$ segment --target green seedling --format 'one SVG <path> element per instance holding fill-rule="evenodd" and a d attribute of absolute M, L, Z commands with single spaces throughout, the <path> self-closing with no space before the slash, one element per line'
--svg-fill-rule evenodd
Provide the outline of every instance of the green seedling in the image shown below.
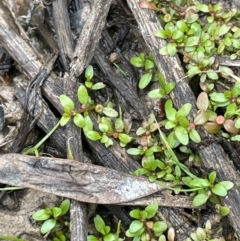
<path fill-rule="evenodd" d="M 111 230 L 110 226 L 105 225 L 105 223 L 103 219 L 98 215 L 96 215 L 96 217 L 94 219 L 94 225 L 98 233 L 98 235 L 88 235 L 87 237 L 87 241 L 123 241 L 123 239 L 119 237 L 121 221 L 118 222 L 117 230 L 116 233 L 112 233 Z"/>
<path fill-rule="evenodd" d="M 126 232 L 126 236 L 129 237 L 133 238 L 134 241 L 149 241 L 161 236 L 163 232 L 167 230 L 167 225 L 165 221 L 152 221 L 152 219 L 156 214 L 158 210 L 158 205 L 156 204 L 150 204 L 143 210 L 135 209 L 130 212 L 130 216 L 135 219 L 130 225 L 129 229 Z"/>
<path fill-rule="evenodd" d="M 138 87 L 141 89 L 143 89 L 148 86 L 151 81 L 155 78 L 156 66 L 152 55 L 150 53 L 146 58 L 144 53 L 140 53 L 139 56 L 136 56 L 132 57 L 130 61 L 132 65 L 133 65 L 136 67 L 143 68 L 146 73 L 144 73 L 141 77 L 139 81 Z"/>
<path fill-rule="evenodd" d="M 60 231 L 64 229 L 64 228 L 69 232 L 70 223 L 64 219 L 64 215 L 66 215 L 69 210 L 70 204 L 70 200 L 66 199 L 59 205 L 61 206 L 57 207 L 49 208 L 39 210 L 35 212 L 32 216 L 33 219 L 37 221 L 44 221 L 42 225 L 40 230 L 43 235 L 47 234 L 47 235 L 54 230 L 56 231 Z M 58 238 L 62 235 L 58 234 L 56 238 L 60 240 L 64 241 L 63 238 Z"/>
<path fill-rule="evenodd" d="M 158 75 L 158 80 L 160 87 L 161 88 L 152 90 L 148 93 L 148 95 L 151 99 L 152 98 L 167 98 L 168 96 L 174 88 L 175 87 L 175 83 L 171 82 L 167 83 L 166 82 L 163 75 L 160 72 Z"/>
<path fill-rule="evenodd" d="M 167 129 L 173 129 L 174 137 L 174 138 L 178 140 L 181 144 L 186 145 L 189 143 L 189 138 L 193 141 L 197 143 L 198 143 L 202 140 L 201 139 L 198 133 L 195 128 L 195 124 L 188 121 L 187 117 L 191 110 L 191 104 L 189 103 L 184 104 L 178 111 L 174 108 L 171 100 L 170 99 L 166 101 L 165 106 L 165 110 L 166 116 L 168 120 L 165 125 L 166 130 Z"/>

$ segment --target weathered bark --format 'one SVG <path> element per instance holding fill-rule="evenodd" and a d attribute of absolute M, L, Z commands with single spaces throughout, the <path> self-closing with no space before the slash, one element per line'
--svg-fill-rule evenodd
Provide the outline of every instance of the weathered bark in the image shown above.
<path fill-rule="evenodd" d="M 27 76 L 31 79 L 33 79 L 41 69 L 43 62 L 41 58 L 36 52 L 30 43 L 30 41 L 24 34 L 24 30 L 19 26 L 15 24 L 15 20 L 13 16 L 6 5 L 4 0 L 0 2 L 0 7 L 3 11 L 0 12 L 0 43 L 16 62 L 20 66 L 20 70 Z M 62 82 L 57 78 L 55 74 L 51 73 L 51 74 L 43 85 L 43 93 L 47 98 L 60 113 L 62 109 L 58 99 L 59 95 L 63 93 Z"/>
<path fill-rule="evenodd" d="M 57 37 L 58 43 L 58 48 L 61 62 L 65 71 L 69 72 L 70 69 L 69 65 L 72 58 L 73 52 L 73 42 L 68 12 L 67 6 L 67 2 L 64 0 L 56 0 L 52 2 L 53 14 L 54 26 Z"/>
<path fill-rule="evenodd" d="M 84 202 L 103 204 L 116 204 L 133 200 L 153 194 L 164 189 L 164 188 L 155 183 L 150 183 L 146 178 L 133 176 L 125 173 L 95 165 L 83 163 L 67 159 L 63 159 L 42 157 L 34 157 L 17 154 L 6 154 L 0 156 L 0 182 L 11 185 L 31 188 Z"/>
<path fill-rule="evenodd" d="M 87 66 L 92 58 L 96 47 L 100 38 L 110 6 L 111 6 L 112 0 L 104 1 L 106 0 L 95 0 L 91 7 L 92 9 L 88 19 L 85 23 L 81 32 L 74 52 L 73 57 L 71 64 L 70 76 L 79 76 Z"/>

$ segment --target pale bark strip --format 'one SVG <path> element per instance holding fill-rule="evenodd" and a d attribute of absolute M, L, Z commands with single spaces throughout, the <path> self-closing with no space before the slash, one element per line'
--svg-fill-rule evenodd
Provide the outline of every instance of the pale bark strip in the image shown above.
<path fill-rule="evenodd" d="M 0 182 L 14 186 L 18 186 L 32 188 L 41 191 L 50 193 L 84 202 L 100 204 L 117 204 L 122 202 L 126 202 L 150 195 L 164 189 L 163 187 L 158 184 L 149 182 L 147 178 L 141 177 L 137 177 L 111 169 L 67 159 L 27 156 L 19 154 L 5 154 L 0 156 Z"/>
<path fill-rule="evenodd" d="M 105 21 L 110 7 L 113 0 L 95 0 L 91 7 L 92 7 L 91 13 L 90 13 L 89 17 L 85 23 L 79 37 L 75 50 L 73 54 L 73 58 L 71 63 L 70 76 L 79 76 L 88 65 L 94 54 L 95 49 L 98 43 L 101 36 L 102 31 L 105 25 Z"/>

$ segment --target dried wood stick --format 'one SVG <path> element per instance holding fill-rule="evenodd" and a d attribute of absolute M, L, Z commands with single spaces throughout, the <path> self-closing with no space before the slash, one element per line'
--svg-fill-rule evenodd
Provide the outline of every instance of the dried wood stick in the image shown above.
<path fill-rule="evenodd" d="M 67 159 L 63 159 L 43 157 L 36 157 L 17 154 L 5 154 L 0 156 L 0 182 L 11 185 L 31 188 L 84 202 L 103 204 L 117 204 L 122 202 L 126 202 L 150 195 L 164 189 L 163 187 L 155 183 L 150 183 L 147 178 L 137 177 L 111 169 L 86 163 L 82 163 Z"/>
<path fill-rule="evenodd" d="M 99 41 L 102 31 L 104 27 L 106 18 L 110 7 L 113 0 L 104 1 L 106 0 L 95 0 L 91 7 L 92 9 L 88 19 L 85 23 L 80 34 L 76 45 L 71 64 L 70 76 L 79 76 L 87 66 L 92 58 L 96 47 Z"/>
<path fill-rule="evenodd" d="M 69 64 L 73 54 L 73 42 L 71 30 L 70 25 L 69 17 L 68 13 L 67 4 L 65 0 L 56 0 L 52 2 L 54 26 L 58 42 L 58 46 L 60 58 L 61 64 L 62 62 L 63 67 L 66 72 L 69 72 L 70 69 Z"/>

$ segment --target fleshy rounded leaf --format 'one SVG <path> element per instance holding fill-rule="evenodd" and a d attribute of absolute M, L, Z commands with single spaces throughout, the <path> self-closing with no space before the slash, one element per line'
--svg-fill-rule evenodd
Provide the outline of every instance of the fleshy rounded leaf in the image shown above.
<path fill-rule="evenodd" d="M 133 210 L 129 213 L 131 217 L 135 218 L 136 219 L 140 219 L 140 210 L 136 209 Z"/>
<path fill-rule="evenodd" d="M 158 210 L 158 205 L 154 203 L 155 204 L 151 204 L 146 207 L 145 210 L 147 213 L 147 218 L 149 219 L 155 216 L 155 215 Z"/>
<path fill-rule="evenodd" d="M 40 210 L 39 210 L 32 215 L 32 217 L 34 220 L 41 221 L 47 220 L 51 215 L 50 213 L 45 210 L 47 209 L 42 209 Z"/>
<path fill-rule="evenodd" d="M 149 84 L 152 79 L 152 73 L 146 73 L 142 75 L 139 82 L 138 87 L 141 89 L 143 89 Z"/>
<path fill-rule="evenodd" d="M 64 95 L 60 95 L 59 100 L 60 98 L 60 102 L 63 107 L 65 113 L 70 113 L 73 109 L 74 111 L 74 103 L 68 96 Z"/>
<path fill-rule="evenodd" d="M 104 88 L 106 85 L 101 82 L 94 84 L 91 89 L 94 90 L 98 90 Z"/>
<path fill-rule="evenodd" d="M 118 116 L 118 112 L 117 111 L 113 109 L 108 107 L 104 107 L 102 111 L 106 116 L 111 117 L 117 117 Z"/>
<path fill-rule="evenodd" d="M 144 65 L 144 61 L 139 57 L 135 57 L 137 56 L 133 57 L 130 59 L 130 63 L 136 67 L 143 67 Z"/>
<path fill-rule="evenodd" d="M 84 85 L 80 85 L 78 89 L 78 99 L 81 104 L 87 104 L 88 100 L 89 97 L 88 92 L 85 86 Z"/>
<path fill-rule="evenodd" d="M 60 125 L 62 126 L 66 125 L 71 118 L 71 117 L 67 115 L 63 115 L 60 120 Z"/>
<path fill-rule="evenodd" d="M 231 181 L 222 181 L 218 183 L 223 186 L 226 190 L 230 190 L 234 185 Z"/>
<path fill-rule="evenodd" d="M 189 133 L 189 135 L 190 139 L 196 143 L 200 143 L 201 142 L 201 138 L 197 131 L 194 129 L 192 129 Z"/>
<path fill-rule="evenodd" d="M 70 200 L 69 199 L 65 199 L 61 204 L 60 206 L 61 210 L 62 210 L 61 215 L 65 215 L 68 211 L 70 207 Z"/>
<path fill-rule="evenodd" d="M 203 193 L 204 194 L 199 194 L 194 197 L 193 201 L 193 205 L 196 206 L 200 206 L 207 202 L 207 201 L 209 197 L 207 194 Z"/>
<path fill-rule="evenodd" d="M 94 71 L 92 66 L 90 65 L 86 68 L 85 72 L 85 76 L 87 80 L 91 80 L 93 77 Z"/>
<path fill-rule="evenodd" d="M 52 209 L 54 219 L 55 218 L 61 215 L 62 212 L 61 208 L 57 207 L 53 207 Z"/>
<path fill-rule="evenodd" d="M 89 139 L 94 141 L 102 139 L 101 138 L 101 136 L 98 132 L 94 131 L 87 131 L 89 132 L 85 133 L 86 137 Z"/>
<path fill-rule="evenodd" d="M 49 219 L 47 220 L 43 223 L 43 224 L 41 228 L 41 233 L 44 234 L 45 234 L 52 230 L 55 226 L 57 221 L 54 219 Z"/>
<path fill-rule="evenodd" d="M 82 128 L 85 126 L 85 121 L 82 115 L 78 113 L 74 116 L 73 120 L 74 124 L 79 127 Z"/>
<path fill-rule="evenodd" d="M 134 233 L 138 231 L 143 227 L 143 223 L 142 222 L 138 220 L 134 220 L 130 225 L 129 230 L 131 233 Z"/>
<path fill-rule="evenodd" d="M 199 110 L 207 110 L 207 109 L 209 105 L 209 101 L 208 96 L 206 92 L 201 92 L 198 96 L 196 104 Z"/>
<path fill-rule="evenodd" d="M 98 215 L 96 215 L 96 217 L 94 219 L 94 225 L 97 231 L 100 233 L 104 234 L 105 223 L 103 219 Z"/>
<path fill-rule="evenodd" d="M 212 189 L 211 189 L 213 193 L 219 196 L 226 196 L 227 195 L 227 191 L 225 187 L 222 185 L 218 183 L 217 184 L 216 183 Z"/>

